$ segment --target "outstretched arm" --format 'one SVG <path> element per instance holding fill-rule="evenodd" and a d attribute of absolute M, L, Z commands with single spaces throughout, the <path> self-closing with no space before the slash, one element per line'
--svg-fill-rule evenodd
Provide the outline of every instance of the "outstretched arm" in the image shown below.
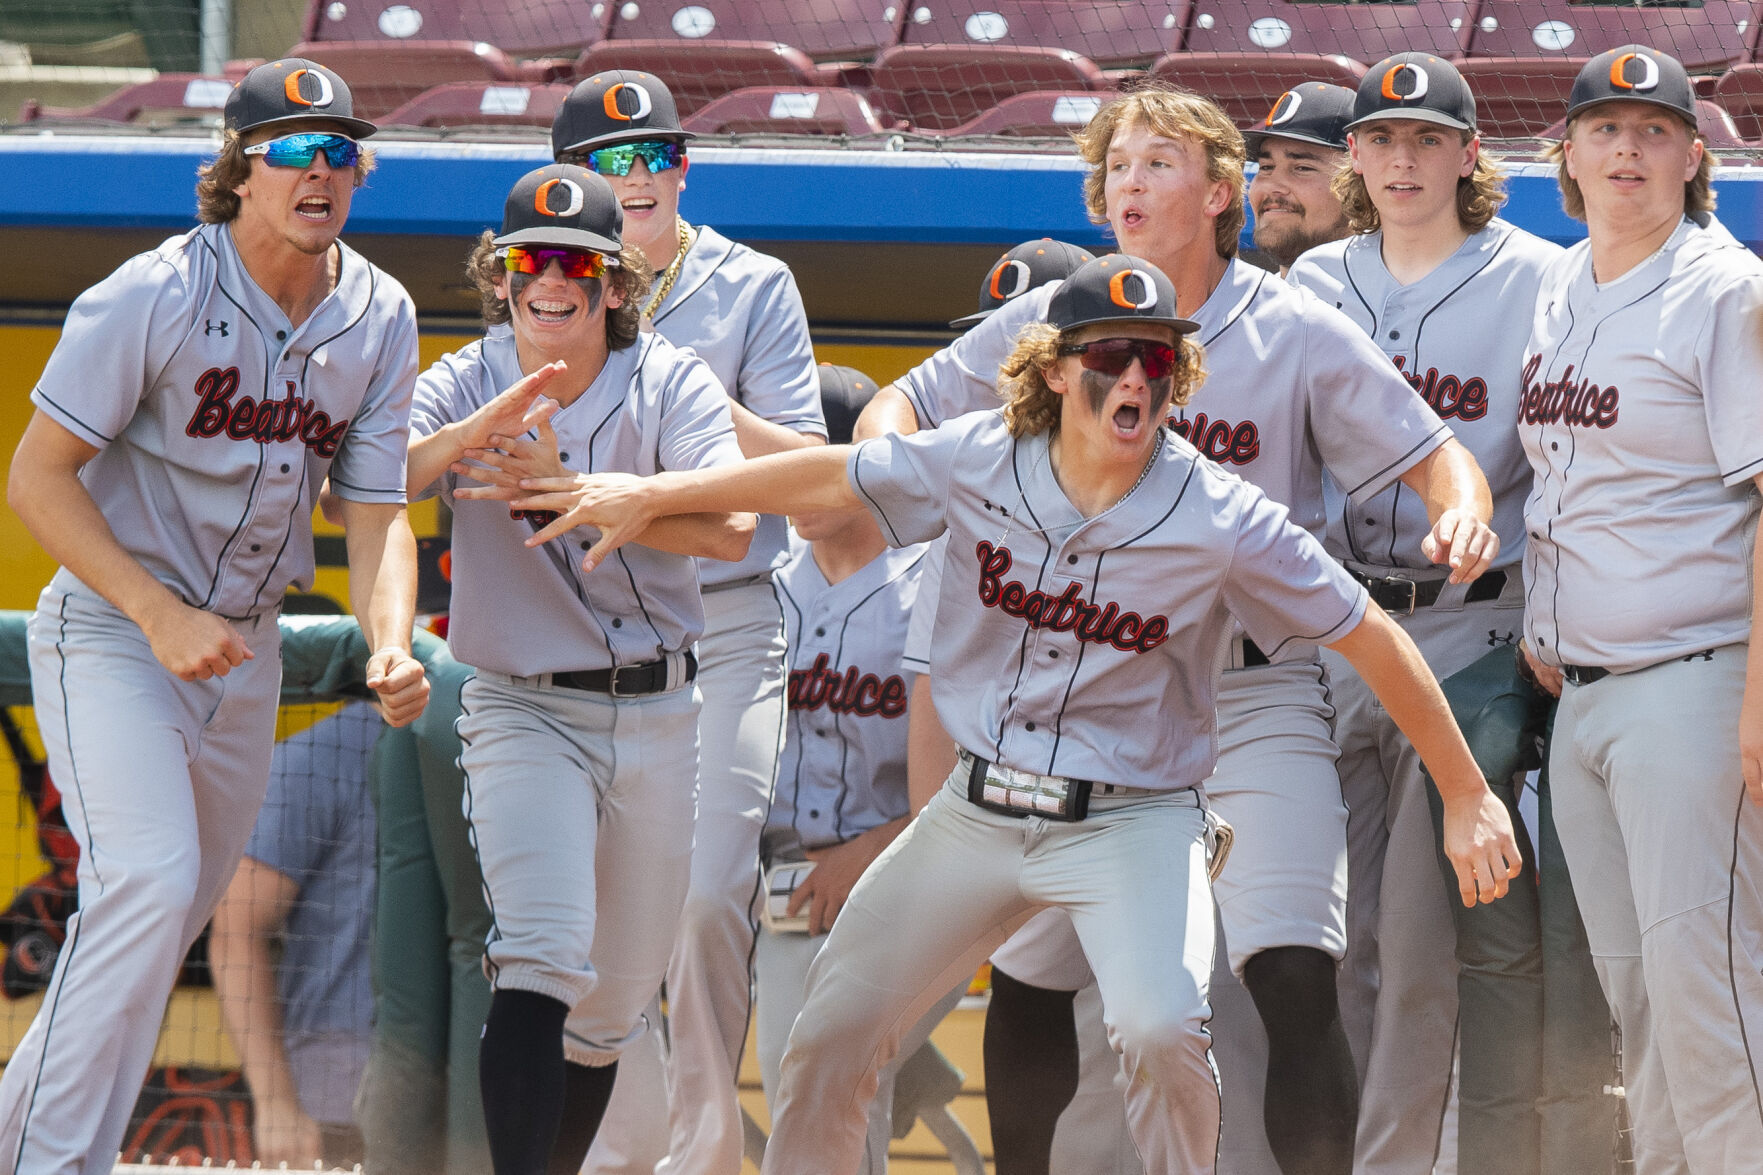
<path fill-rule="evenodd" d="M 1486 571 L 1498 554 L 1501 542 L 1490 526 L 1493 509 L 1490 490 L 1483 472 L 1472 455 L 1456 438 L 1449 439 L 1400 477 L 1402 482 L 1423 499 L 1433 528 L 1422 542 L 1422 552 L 1430 561 L 1451 567 L 1450 583 L 1470 583 Z"/>
<path fill-rule="evenodd" d="M 1503 896 L 1523 865 L 1509 816 L 1486 784 L 1454 720 L 1438 682 L 1408 635 L 1379 609 L 1372 607 L 1353 630 L 1330 646 L 1348 659 L 1419 753 L 1445 804 L 1444 848 L 1456 872 L 1462 900 L 1467 907 Z"/>
<path fill-rule="evenodd" d="M 625 474 L 577 474 L 567 477 L 520 479 L 519 488 L 527 494 L 510 500 L 514 509 L 553 512 L 560 516 L 525 540 L 533 548 L 582 525 L 597 527 L 603 534 L 582 560 L 583 571 L 590 571 L 615 549 L 642 536 L 657 517 L 730 511 L 760 515 L 859 509 L 863 504 L 848 481 L 846 469 L 850 446 L 819 446 L 706 469 L 658 473 L 647 477 Z M 499 486 L 460 487 L 456 497 L 491 499 L 507 497 Z"/>
<path fill-rule="evenodd" d="M 920 430 L 916 414 L 908 397 L 893 383 L 879 389 L 862 411 L 854 428 L 855 439 L 862 440 L 892 433 L 910 435 Z"/>

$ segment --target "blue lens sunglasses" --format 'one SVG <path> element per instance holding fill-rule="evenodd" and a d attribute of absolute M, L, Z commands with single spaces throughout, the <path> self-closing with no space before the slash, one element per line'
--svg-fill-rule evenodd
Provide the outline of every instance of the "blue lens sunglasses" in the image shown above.
<path fill-rule="evenodd" d="M 629 174 L 635 160 L 641 158 L 651 173 L 677 168 L 684 156 L 683 144 L 671 141 L 641 141 L 615 145 L 591 151 L 586 154 L 585 166 L 597 174 L 623 177 Z"/>
<path fill-rule="evenodd" d="M 311 166 L 316 155 L 322 151 L 330 168 L 337 169 L 354 167 L 360 158 L 361 148 L 357 142 L 341 134 L 311 132 L 288 135 L 244 148 L 244 155 L 263 155 L 267 165 L 278 167 L 303 168 Z"/>

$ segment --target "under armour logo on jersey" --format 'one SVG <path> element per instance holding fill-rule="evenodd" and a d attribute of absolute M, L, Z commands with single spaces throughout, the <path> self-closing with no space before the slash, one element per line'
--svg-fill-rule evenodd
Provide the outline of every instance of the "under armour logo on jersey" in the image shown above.
<path fill-rule="evenodd" d="M 290 102 L 298 105 L 318 108 L 327 107 L 334 101 L 334 89 L 328 76 L 315 70 L 299 69 L 289 74 L 284 83 L 285 95 Z M 308 90 L 315 91 L 309 95 Z"/>
<path fill-rule="evenodd" d="M 1504 632 L 1497 630 L 1488 630 L 1488 646 L 1517 645 L 1516 634 L 1510 631 Z"/>
<path fill-rule="evenodd" d="M 583 189 L 574 181 L 563 178 L 556 178 L 547 181 L 539 186 L 535 194 L 535 210 L 542 215 L 556 217 L 574 217 L 583 210 L 585 195 Z M 560 190 L 564 193 L 565 206 L 560 209 L 552 207 L 554 193 Z"/>
<path fill-rule="evenodd" d="M 1110 299 L 1114 304 L 1125 309 L 1142 310 L 1153 308 L 1157 302 L 1157 289 L 1149 274 L 1143 271 L 1129 268 L 1113 275 L 1108 286 Z"/>
<path fill-rule="evenodd" d="M 1380 90 L 1383 97 L 1392 101 L 1415 101 L 1424 97 L 1428 90 L 1429 80 L 1425 72 L 1413 63 L 1403 63 L 1390 68 L 1383 77 Z"/>
<path fill-rule="evenodd" d="M 1637 53 L 1629 53 L 1618 57 L 1611 65 L 1609 79 L 1612 86 L 1625 90 L 1648 91 L 1655 89 L 1660 81 L 1660 72 L 1656 59 Z"/>
<path fill-rule="evenodd" d="M 635 121 L 647 118 L 653 109 L 652 100 L 647 90 L 639 84 L 628 82 L 621 82 L 609 88 L 603 96 L 603 108 L 607 117 L 617 121 Z"/>
<path fill-rule="evenodd" d="M 229 324 L 223 320 L 217 323 L 211 320 L 205 320 L 204 334 L 209 335 L 218 332 L 223 338 L 229 336 Z"/>
<path fill-rule="evenodd" d="M 1280 95 L 1264 121 L 1264 126 L 1269 127 L 1281 125 L 1293 119 L 1297 114 L 1302 103 L 1302 95 L 1294 91 L 1287 91 Z"/>

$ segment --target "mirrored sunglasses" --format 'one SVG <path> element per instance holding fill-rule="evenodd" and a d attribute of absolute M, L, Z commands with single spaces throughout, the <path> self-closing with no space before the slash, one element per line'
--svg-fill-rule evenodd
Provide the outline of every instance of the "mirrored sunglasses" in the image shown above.
<path fill-rule="evenodd" d="M 553 260 L 558 262 L 565 277 L 573 279 L 600 278 L 607 267 L 608 259 L 605 255 L 587 250 L 559 247 L 538 247 L 508 246 L 498 251 L 506 270 L 512 273 L 535 275 L 543 274 Z"/>
<path fill-rule="evenodd" d="M 650 173 L 672 169 L 679 166 L 684 156 L 683 144 L 670 141 L 642 141 L 606 147 L 588 152 L 585 158 L 585 167 L 599 175 L 628 176 L 635 160 L 641 157 Z"/>
<path fill-rule="evenodd" d="M 1134 358 L 1139 360 L 1148 379 L 1157 380 L 1170 376 L 1176 361 L 1176 348 L 1169 343 L 1133 338 L 1103 338 L 1080 344 L 1060 345 L 1058 355 L 1078 355 L 1082 368 L 1115 377 L 1125 373 Z"/>
<path fill-rule="evenodd" d="M 263 155 L 267 165 L 278 167 L 304 168 L 311 166 L 316 155 L 322 151 L 330 168 L 339 169 L 355 166 L 360 157 L 361 147 L 356 141 L 340 134 L 312 132 L 288 135 L 244 148 L 244 155 Z"/>

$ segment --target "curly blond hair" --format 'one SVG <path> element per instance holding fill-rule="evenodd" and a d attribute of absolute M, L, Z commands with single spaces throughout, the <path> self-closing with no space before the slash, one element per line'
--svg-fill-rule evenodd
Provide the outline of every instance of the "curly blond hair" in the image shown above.
<path fill-rule="evenodd" d="M 606 316 L 607 347 L 615 351 L 630 347 L 640 335 L 641 303 L 649 291 L 653 272 L 640 250 L 627 244 L 619 252 L 619 265 L 606 268 L 604 279 L 609 289 L 619 290 L 623 298 L 620 306 L 608 309 Z M 482 316 L 487 326 L 509 323 L 512 317 L 508 301 L 496 292 L 495 282 L 508 275 L 504 263 L 497 255 L 494 230 L 485 229 L 470 252 L 466 264 L 467 276 L 480 295 Z"/>
<path fill-rule="evenodd" d="M 1062 397 L 1050 388 L 1044 373 L 1059 360 L 1058 349 L 1069 337 L 1046 323 L 1032 323 L 1023 329 L 1014 350 L 999 368 L 999 391 L 1006 401 L 1003 413 L 1008 429 L 1013 437 L 1056 431 L 1060 418 Z M 1172 375 L 1171 407 L 1185 406 L 1206 377 L 1203 348 L 1186 334 L 1176 340 L 1177 362 Z"/>
<path fill-rule="evenodd" d="M 218 224 L 230 222 L 238 216 L 242 202 L 235 190 L 249 179 L 252 158 L 244 154 L 244 148 L 250 145 L 235 130 L 225 130 L 221 147 L 216 157 L 199 165 L 196 189 L 198 218 L 203 223 Z M 354 168 L 354 187 L 359 189 L 377 164 L 372 149 L 362 145 L 360 156 Z M 255 142 L 277 137 L 272 133 L 254 137 Z M 280 133 L 295 133 L 284 130 Z"/>
<path fill-rule="evenodd" d="M 1246 148 L 1242 134 L 1226 114 L 1209 99 L 1188 89 L 1155 83 L 1126 93 L 1102 106 L 1086 126 L 1072 135 L 1089 170 L 1084 181 L 1084 198 L 1091 221 L 1098 224 L 1106 223 L 1105 182 L 1107 149 L 1118 131 L 1137 125 L 1165 138 L 1190 140 L 1202 146 L 1207 156 L 1207 180 L 1229 184 L 1232 199 L 1214 222 L 1216 252 L 1223 258 L 1235 257 L 1245 222 Z"/>
<path fill-rule="evenodd" d="M 1506 202 L 1505 173 L 1497 157 L 1484 149 L 1478 151 L 1475 167 L 1469 176 L 1457 178 L 1456 211 L 1460 226 L 1469 233 L 1479 232 L 1492 221 Z M 1381 218 L 1371 198 L 1363 177 L 1354 170 L 1349 154 L 1332 180 L 1331 186 L 1354 233 L 1362 234 L 1378 231 L 1381 227 Z M 1474 133 L 1458 130 L 1462 144 L 1466 146 L 1475 137 Z"/>

